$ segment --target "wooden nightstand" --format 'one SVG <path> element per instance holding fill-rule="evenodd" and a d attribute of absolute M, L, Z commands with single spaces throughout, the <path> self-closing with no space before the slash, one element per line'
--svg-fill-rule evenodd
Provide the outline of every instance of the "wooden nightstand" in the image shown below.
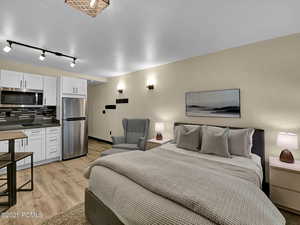
<path fill-rule="evenodd" d="M 274 203 L 279 207 L 295 213 L 300 214 L 300 161 L 296 160 L 294 164 L 282 163 L 279 159 L 274 157 L 270 157 L 270 186 L 271 198 Z"/>
<path fill-rule="evenodd" d="M 167 143 L 173 139 L 166 139 L 168 138 L 161 140 L 151 139 L 147 141 L 147 145 L 146 149 L 149 150 L 155 148 L 159 146 Z"/>

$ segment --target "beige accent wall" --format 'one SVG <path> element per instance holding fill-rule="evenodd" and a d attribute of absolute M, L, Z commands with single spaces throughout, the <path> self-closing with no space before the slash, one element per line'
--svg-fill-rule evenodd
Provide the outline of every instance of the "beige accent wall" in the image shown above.
<path fill-rule="evenodd" d="M 125 117 L 132 118 L 150 118 L 152 123 L 151 134 L 153 136 L 153 122 L 158 121 L 172 122 L 179 121 L 221 125 L 261 128 L 265 130 L 267 155 L 279 155 L 280 150 L 276 145 L 276 139 L 278 131 L 288 131 L 300 134 L 300 34 L 261 42 L 237 48 L 226 50 L 212 54 L 193 58 L 133 73 L 123 76 L 112 78 L 106 83 L 88 88 L 89 112 L 89 135 L 100 139 L 111 140 L 109 132 L 112 131 L 112 135 L 122 135 L 121 119 Z M 190 91 L 213 90 L 230 88 L 241 88 L 241 119 L 190 117 L 185 117 L 185 92 Z M 107 114 L 102 114 L 105 104 L 115 104 L 115 98 L 129 98 L 129 104 L 118 105 L 116 110 L 106 110 Z M 156 79 L 155 90 L 149 91 L 145 86 L 148 78 Z M 125 86 L 124 94 L 118 94 L 116 89 L 119 82 L 123 82 Z M 293 152 L 296 158 L 300 159 L 300 149 Z"/>
<path fill-rule="evenodd" d="M 25 64 L 12 61 L 8 60 L 0 59 L 0 69 L 16 71 L 21 72 L 37 74 L 41 75 L 54 76 L 67 76 L 81 78 L 88 80 L 96 80 L 101 82 L 105 82 L 108 80 L 105 78 L 101 77 L 97 77 L 84 74 L 74 73 L 60 70 L 52 68 L 35 66 L 30 64 Z"/>

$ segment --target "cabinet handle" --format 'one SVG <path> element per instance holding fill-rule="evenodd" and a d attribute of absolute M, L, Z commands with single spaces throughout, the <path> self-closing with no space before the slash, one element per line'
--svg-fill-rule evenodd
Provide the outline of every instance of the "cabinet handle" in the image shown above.
<path fill-rule="evenodd" d="M 57 141 L 57 138 L 53 139 L 50 139 L 49 142 L 53 142 Z"/>
<path fill-rule="evenodd" d="M 54 153 L 58 151 L 57 150 L 56 148 L 52 148 L 50 151 L 50 153 Z"/>
<path fill-rule="evenodd" d="M 21 145 L 23 148 L 23 138 L 21 141 Z"/>
<path fill-rule="evenodd" d="M 56 129 L 50 129 L 49 132 L 56 132 L 58 130 Z"/>
<path fill-rule="evenodd" d="M 21 79 L 20 84 L 20 88 L 22 88 L 22 85 L 23 81 Z"/>
<path fill-rule="evenodd" d="M 46 105 L 46 98 L 44 98 L 44 105 Z"/>
<path fill-rule="evenodd" d="M 25 79 L 25 88 L 27 88 L 27 81 Z"/>

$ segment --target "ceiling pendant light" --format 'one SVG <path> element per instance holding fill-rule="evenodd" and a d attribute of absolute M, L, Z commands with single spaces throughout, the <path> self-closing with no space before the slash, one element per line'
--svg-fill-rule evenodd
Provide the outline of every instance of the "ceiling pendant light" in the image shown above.
<path fill-rule="evenodd" d="M 39 60 L 42 61 L 44 61 L 46 56 L 45 57 L 45 52 L 44 50 L 40 56 L 39 55 Z"/>
<path fill-rule="evenodd" d="M 7 44 L 3 49 L 3 50 L 5 53 L 9 53 L 11 50 L 12 49 L 11 44 L 12 43 L 8 42 L 8 46 Z"/>
<path fill-rule="evenodd" d="M 96 17 L 99 13 L 109 6 L 110 2 L 110 0 L 65 0 L 65 3 L 74 8 L 92 17 Z"/>
<path fill-rule="evenodd" d="M 74 68 L 76 64 L 75 60 L 76 61 L 75 57 L 71 63 L 70 62 L 70 67 Z"/>

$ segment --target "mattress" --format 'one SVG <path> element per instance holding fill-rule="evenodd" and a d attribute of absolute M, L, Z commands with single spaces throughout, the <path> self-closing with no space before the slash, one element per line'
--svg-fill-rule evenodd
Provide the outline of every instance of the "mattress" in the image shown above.
<path fill-rule="evenodd" d="M 91 171 L 89 183 L 89 190 L 95 194 L 107 207 L 111 208 L 119 219 L 125 224 L 157 224 L 158 220 L 160 224 L 182 224 L 178 221 L 184 220 L 183 224 L 200 224 L 204 225 L 209 224 L 216 224 L 209 220 L 177 203 L 154 193 L 137 184 L 126 177 L 107 168 L 100 166 L 95 166 Z M 182 154 L 183 156 L 196 157 L 222 163 L 238 166 L 254 172 L 258 175 L 262 182 L 263 176 L 260 157 L 254 154 L 249 158 L 234 156 L 231 158 L 226 158 L 189 151 L 183 149 L 177 148 L 175 144 L 169 143 L 159 147 L 162 149 Z M 126 207 L 126 215 L 130 215 L 125 218 L 121 217 Z M 153 149 L 152 151 L 159 151 L 159 149 Z M 130 218 L 134 218 L 134 221 L 130 221 Z M 151 217 L 150 215 L 155 215 L 155 217 Z M 115 208 L 117 204 L 119 208 Z"/>

